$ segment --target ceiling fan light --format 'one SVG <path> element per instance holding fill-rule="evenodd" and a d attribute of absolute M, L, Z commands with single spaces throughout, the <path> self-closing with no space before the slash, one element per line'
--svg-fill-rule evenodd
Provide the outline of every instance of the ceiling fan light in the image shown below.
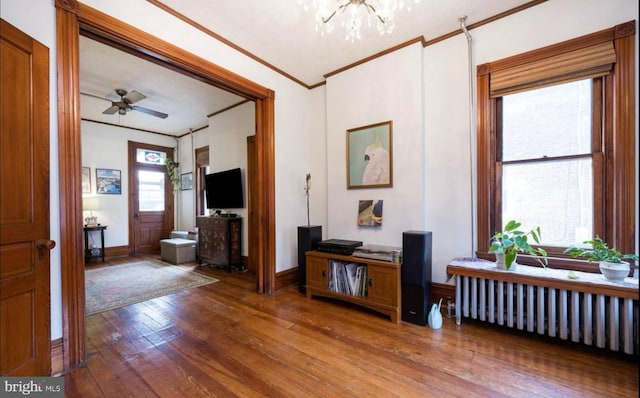
<path fill-rule="evenodd" d="M 126 113 L 126 109 L 124 108 L 119 108 L 118 112 L 120 116 L 121 115 L 125 115 Z"/>

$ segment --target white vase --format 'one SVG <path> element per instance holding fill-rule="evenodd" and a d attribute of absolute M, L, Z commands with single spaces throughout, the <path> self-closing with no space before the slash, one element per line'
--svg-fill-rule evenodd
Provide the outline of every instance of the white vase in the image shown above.
<path fill-rule="evenodd" d="M 503 270 L 507 270 L 505 264 L 505 254 L 496 252 L 495 254 L 494 252 L 496 259 L 496 267 L 499 269 Z M 508 271 L 515 271 L 517 267 L 517 253 L 516 256 L 513 262 L 512 262 Z"/>
<path fill-rule="evenodd" d="M 599 267 L 602 274 L 605 278 L 611 281 L 618 282 L 622 282 L 628 275 L 630 270 L 630 266 L 628 262 L 616 263 L 606 262 L 602 261 L 604 262 L 600 262 Z"/>

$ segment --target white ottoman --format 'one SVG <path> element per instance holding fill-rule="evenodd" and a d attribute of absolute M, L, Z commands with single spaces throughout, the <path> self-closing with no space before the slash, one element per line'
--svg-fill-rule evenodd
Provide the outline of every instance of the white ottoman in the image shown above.
<path fill-rule="evenodd" d="M 172 239 L 179 238 L 184 239 L 188 239 L 188 231 L 185 231 L 175 230 L 171 232 L 170 237 Z"/>
<path fill-rule="evenodd" d="M 180 264 L 186 262 L 195 261 L 196 255 L 196 242 L 197 241 L 179 238 L 172 239 L 165 239 L 160 241 L 161 249 L 161 260 L 175 264 Z"/>

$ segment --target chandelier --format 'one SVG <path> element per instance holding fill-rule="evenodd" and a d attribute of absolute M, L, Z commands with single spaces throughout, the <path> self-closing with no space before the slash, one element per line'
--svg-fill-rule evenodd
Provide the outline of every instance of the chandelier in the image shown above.
<path fill-rule="evenodd" d="M 369 28 L 375 23 L 379 34 L 392 33 L 395 26 L 395 13 L 405 7 L 405 1 L 410 12 L 412 3 L 417 3 L 421 0 L 301 0 L 297 2 L 303 5 L 306 12 L 311 6 L 315 12 L 315 26 L 322 36 L 331 32 L 337 19 L 346 30 L 345 39 L 353 41 L 361 39 L 361 28 L 364 22 Z"/>

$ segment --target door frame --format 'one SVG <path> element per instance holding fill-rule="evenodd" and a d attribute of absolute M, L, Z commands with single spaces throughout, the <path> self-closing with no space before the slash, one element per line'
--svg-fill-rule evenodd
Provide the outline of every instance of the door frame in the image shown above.
<path fill-rule="evenodd" d="M 68 371 L 83 364 L 86 357 L 85 295 L 82 218 L 81 173 L 80 87 L 79 66 L 79 37 L 81 33 L 115 47 L 246 98 L 255 102 L 257 166 L 258 181 L 256 211 L 258 219 L 257 277 L 256 290 L 260 293 L 272 294 L 275 286 L 275 194 L 274 91 L 244 78 L 147 33 L 74 0 L 56 0 L 56 36 L 58 104 L 58 123 L 60 195 L 60 243 L 61 261 L 64 371 Z"/>
<path fill-rule="evenodd" d="M 136 221 L 139 211 L 136 212 L 138 204 L 138 188 L 136 184 L 137 179 L 134 175 L 138 168 L 154 169 L 156 171 L 162 170 L 166 173 L 166 168 L 164 164 L 141 164 L 137 162 L 136 152 L 138 148 L 142 148 L 166 153 L 167 159 L 174 159 L 174 149 L 169 147 L 139 142 L 128 140 L 128 187 L 129 191 L 128 206 L 128 226 L 129 236 L 128 243 L 129 255 L 135 255 L 140 254 L 135 250 L 138 246 L 136 242 Z M 164 228 L 163 236 L 169 236 L 174 227 L 175 202 L 174 187 L 167 177 L 165 180 L 165 207 L 163 221 Z"/>

